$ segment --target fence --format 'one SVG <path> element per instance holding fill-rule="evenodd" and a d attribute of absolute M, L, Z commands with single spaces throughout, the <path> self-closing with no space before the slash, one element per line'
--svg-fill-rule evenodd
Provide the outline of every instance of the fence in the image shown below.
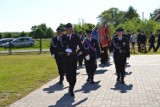
<path fill-rule="evenodd" d="M 35 45 L 28 47 L 23 46 L 25 47 L 21 47 L 17 48 L 13 47 L 8 48 L 0 47 L 0 55 L 8 54 L 9 55 L 16 54 L 31 53 L 39 53 L 46 52 L 44 53 L 49 52 L 50 43 L 50 39 L 42 39 L 42 50 L 40 47 L 40 40 L 36 39 L 38 40 L 35 40 Z"/>

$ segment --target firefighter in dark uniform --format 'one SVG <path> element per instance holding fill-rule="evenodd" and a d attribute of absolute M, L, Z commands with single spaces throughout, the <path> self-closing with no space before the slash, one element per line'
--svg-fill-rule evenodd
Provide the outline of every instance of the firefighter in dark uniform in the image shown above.
<path fill-rule="evenodd" d="M 156 31 L 158 32 L 158 38 L 157 42 L 156 51 L 156 53 L 159 48 L 160 44 L 160 29 Z"/>
<path fill-rule="evenodd" d="M 140 42 L 141 52 L 145 52 L 146 54 L 147 50 L 146 47 L 146 43 L 147 39 L 145 34 L 144 31 L 141 31 L 141 37 Z"/>
<path fill-rule="evenodd" d="M 90 60 L 85 60 L 85 64 L 86 72 L 88 76 L 88 77 L 86 81 L 90 81 L 91 84 L 95 83 L 94 82 L 94 75 L 97 68 L 97 64 L 96 60 L 97 56 L 96 58 L 97 50 L 99 50 L 99 46 L 96 39 L 95 39 L 91 37 L 92 35 L 91 36 L 92 31 L 91 30 L 87 30 L 86 33 L 87 33 L 86 37 L 84 41 L 84 44 L 85 48 L 89 54 L 90 58 Z"/>
<path fill-rule="evenodd" d="M 81 51 L 79 50 L 77 51 L 78 55 L 78 65 L 79 67 L 83 67 L 82 64 L 83 66 L 83 61 L 84 57 Z M 80 31 L 78 35 L 81 41 L 82 43 L 84 39 L 84 38 L 82 34 L 82 31 Z"/>
<path fill-rule="evenodd" d="M 76 75 L 77 65 L 77 61 L 78 59 L 76 49 L 77 51 L 77 46 L 79 47 L 86 59 L 87 60 L 89 60 L 89 56 L 84 48 L 83 44 L 82 44 L 80 39 L 77 35 L 72 33 L 73 32 L 72 25 L 73 24 L 70 23 L 66 24 L 65 29 L 66 27 L 66 35 L 63 36 L 63 44 L 65 48 L 64 52 L 63 63 L 63 67 L 66 74 L 66 77 L 69 84 L 69 94 L 72 96 L 74 96 L 74 92 L 73 92 L 75 84 L 76 84 Z"/>
<path fill-rule="evenodd" d="M 62 54 L 64 47 L 62 43 L 62 37 L 63 29 L 60 27 L 59 26 L 56 30 L 57 32 L 56 36 L 51 39 L 50 52 L 53 58 L 55 58 L 59 73 L 60 77 L 59 83 L 62 84 L 62 83 L 64 79 L 64 74 L 62 60 Z"/>
<path fill-rule="evenodd" d="M 101 53 L 100 54 L 101 60 L 100 61 L 102 66 L 106 64 L 108 61 L 108 47 L 107 46 L 103 47 L 102 46 L 100 42 Z"/>
<path fill-rule="evenodd" d="M 149 47 L 148 52 L 150 52 L 150 51 L 153 47 L 154 53 L 156 51 L 155 44 L 154 46 L 155 41 L 155 37 L 152 32 L 150 32 L 149 43 Z"/>
<path fill-rule="evenodd" d="M 117 76 L 117 82 L 119 82 L 119 80 L 122 84 L 126 83 L 124 81 L 125 71 L 126 57 L 129 57 L 129 50 L 130 52 L 129 48 L 129 44 L 127 39 L 123 36 L 122 37 L 123 33 L 123 30 L 124 32 L 123 28 L 119 28 L 116 30 L 117 34 L 118 35 L 116 35 L 112 38 L 111 49 L 110 48 L 111 52 L 111 56 L 113 56 L 116 70 Z"/>
<path fill-rule="evenodd" d="M 141 52 L 140 42 L 141 40 L 141 34 L 140 30 L 138 30 L 137 41 L 138 48 L 138 52 Z"/>

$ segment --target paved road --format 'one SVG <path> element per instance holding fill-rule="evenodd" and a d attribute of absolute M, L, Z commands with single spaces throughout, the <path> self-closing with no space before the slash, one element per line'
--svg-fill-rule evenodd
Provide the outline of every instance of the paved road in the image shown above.
<path fill-rule="evenodd" d="M 10 107 L 160 107 L 160 55 L 138 55 L 134 56 L 131 56 L 130 60 L 129 58 L 129 63 L 126 67 L 126 71 L 127 71 L 125 79 L 126 84 L 122 85 L 121 83 L 116 82 L 116 78 L 114 65 L 112 61 L 110 62 L 108 66 L 102 67 L 98 67 L 98 68 L 95 75 L 95 79 L 96 83 L 95 84 L 91 84 L 86 82 L 87 76 L 85 70 L 86 69 L 81 69 L 77 70 L 80 72 L 77 76 L 77 82 L 75 88 L 75 98 L 69 96 L 67 92 L 68 92 L 68 84 L 65 79 L 64 84 L 65 85 L 61 85 L 57 84 L 58 80 L 58 78 L 55 79 L 49 82 L 40 88 L 30 93 L 30 94 L 16 102 L 10 105 Z"/>
<path fill-rule="evenodd" d="M 23 53 L 36 52 L 40 52 L 40 50 L 39 49 L 35 49 L 25 50 L 21 49 L 23 50 L 13 50 L 10 52 L 15 53 Z M 9 52 L 9 50 L 5 51 L 0 51 L 0 54 L 8 54 Z M 49 52 L 49 49 L 42 49 L 42 52 Z"/>

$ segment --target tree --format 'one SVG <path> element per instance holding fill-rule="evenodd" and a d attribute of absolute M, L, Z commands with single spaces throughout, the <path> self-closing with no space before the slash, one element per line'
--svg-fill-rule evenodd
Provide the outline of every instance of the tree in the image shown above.
<path fill-rule="evenodd" d="M 131 5 L 128 9 L 128 10 L 125 15 L 125 19 L 128 20 L 126 19 L 131 19 L 135 17 L 139 17 L 139 15 L 136 11 Z"/>
<path fill-rule="evenodd" d="M 32 31 L 28 33 L 28 36 L 34 38 L 35 38 L 35 31 Z"/>
<path fill-rule="evenodd" d="M 11 38 L 12 37 L 12 33 L 10 33 L 6 32 L 5 34 L 4 32 L 4 38 Z"/>
<path fill-rule="evenodd" d="M 104 22 L 108 24 L 109 26 L 111 24 L 115 26 L 116 27 L 119 23 L 124 22 L 124 18 L 125 12 L 121 11 L 120 12 L 118 8 L 111 8 L 108 10 L 106 10 L 99 15 L 98 18 L 101 23 Z"/>
<path fill-rule="evenodd" d="M 0 39 L 3 38 L 2 33 L 0 33 Z"/>
<path fill-rule="evenodd" d="M 160 8 L 157 8 L 159 9 L 155 9 L 152 13 L 150 13 L 151 18 L 154 19 L 159 13 L 160 15 Z"/>
<path fill-rule="evenodd" d="M 42 39 L 43 38 L 45 34 L 43 30 L 39 28 L 37 30 L 36 28 L 35 35 L 36 38 L 41 38 Z"/>
<path fill-rule="evenodd" d="M 47 28 L 46 24 L 44 23 L 43 23 L 40 25 L 36 27 L 39 28 L 43 30 L 43 32 L 46 32 Z"/>
<path fill-rule="evenodd" d="M 50 38 L 54 36 L 55 34 L 52 29 L 53 28 L 48 27 L 50 28 L 47 28 L 46 32 L 46 36 L 44 37 L 49 38 Z"/>
<path fill-rule="evenodd" d="M 23 31 L 23 33 L 22 31 L 19 35 L 19 37 L 27 37 L 28 35 L 28 33 L 27 33 Z"/>
<path fill-rule="evenodd" d="M 34 31 L 37 29 L 37 26 L 35 25 L 31 27 L 31 30 Z"/>
<path fill-rule="evenodd" d="M 32 31 L 31 32 L 35 32 L 37 29 L 41 29 L 44 33 L 43 37 L 45 37 L 46 33 L 47 27 L 45 23 L 41 23 L 43 24 L 37 26 L 37 25 L 32 26 L 31 29 Z M 33 33 L 32 34 L 32 36 L 36 36 L 33 38 L 37 38 L 37 35 L 33 35 Z"/>
<path fill-rule="evenodd" d="M 40 45 L 39 43 L 40 49 L 40 53 L 42 53 L 42 38 L 43 38 L 45 34 L 43 30 L 39 28 L 37 29 L 36 29 L 35 33 L 35 37 L 38 38 L 40 38 Z"/>

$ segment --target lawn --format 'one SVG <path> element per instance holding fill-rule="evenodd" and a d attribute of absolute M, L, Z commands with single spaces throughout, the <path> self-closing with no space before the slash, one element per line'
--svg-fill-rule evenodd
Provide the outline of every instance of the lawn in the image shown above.
<path fill-rule="evenodd" d="M 0 56 L 0 107 L 7 106 L 13 102 L 21 98 L 26 95 L 30 92 L 38 88 L 49 81 L 50 80 L 54 78 L 58 75 L 57 71 L 57 67 L 55 63 L 55 62 L 50 55 L 51 54 L 43 54 L 39 55 L 16 55 Z"/>

